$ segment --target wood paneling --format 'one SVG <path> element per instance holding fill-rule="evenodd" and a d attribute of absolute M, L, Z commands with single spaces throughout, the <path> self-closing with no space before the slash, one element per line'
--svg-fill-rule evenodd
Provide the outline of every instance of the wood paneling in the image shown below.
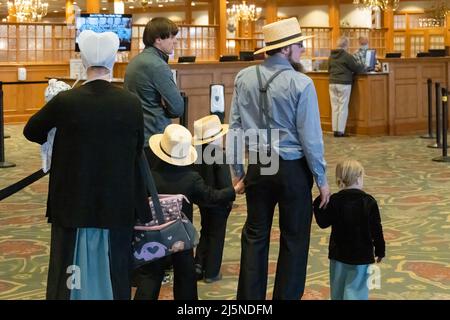
<path fill-rule="evenodd" d="M 13 85 L 3 84 L 3 94 L 4 116 L 5 123 L 24 122 L 33 114 L 44 105 L 44 94 L 47 84 L 27 84 L 26 81 L 22 84 L 15 84 Z M 5 65 L 0 65 L 0 78 L 4 82 L 13 82 L 17 81 L 17 68 L 24 67 L 27 69 L 27 81 L 36 81 L 47 80 L 46 77 L 50 75 L 55 76 L 63 76 L 69 74 L 69 66 L 66 64 L 47 64 L 43 65 L 29 64 L 9 64 Z"/>

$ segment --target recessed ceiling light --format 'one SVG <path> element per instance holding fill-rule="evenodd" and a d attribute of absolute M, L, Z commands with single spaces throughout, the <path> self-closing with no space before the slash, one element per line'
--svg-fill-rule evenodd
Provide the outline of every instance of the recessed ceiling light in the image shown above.
<path fill-rule="evenodd" d="M 163 4 L 159 4 L 158 7 L 163 7 L 164 5 Z"/>
<path fill-rule="evenodd" d="M 58 10 L 54 10 L 53 13 L 58 13 L 59 11 Z"/>
<path fill-rule="evenodd" d="M 134 6 L 129 6 L 129 9 L 134 9 Z"/>
<path fill-rule="evenodd" d="M 107 10 L 107 8 L 102 8 L 102 10 Z"/>

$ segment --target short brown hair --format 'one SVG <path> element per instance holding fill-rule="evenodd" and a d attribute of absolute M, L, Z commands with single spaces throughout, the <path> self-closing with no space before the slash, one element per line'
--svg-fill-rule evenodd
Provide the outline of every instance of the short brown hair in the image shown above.
<path fill-rule="evenodd" d="M 179 30 L 177 26 L 174 22 L 167 18 L 163 17 L 155 17 L 147 23 L 143 35 L 143 42 L 146 47 L 152 46 L 157 38 L 166 39 L 172 36 L 176 36 Z"/>
<path fill-rule="evenodd" d="M 361 163 L 355 160 L 348 159 L 339 162 L 336 166 L 336 183 L 338 187 L 343 188 L 348 187 L 353 185 L 357 182 L 358 178 L 364 175 L 364 169 Z"/>

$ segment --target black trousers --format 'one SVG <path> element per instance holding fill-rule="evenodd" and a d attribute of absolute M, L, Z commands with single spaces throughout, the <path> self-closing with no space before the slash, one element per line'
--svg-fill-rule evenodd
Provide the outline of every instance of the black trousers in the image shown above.
<path fill-rule="evenodd" d="M 201 223 L 200 238 L 199 243 L 196 249 L 195 263 L 201 265 L 204 272 L 204 278 L 215 278 L 220 272 L 222 261 L 225 237 L 227 220 L 231 209 L 223 207 L 200 207 Z"/>
<path fill-rule="evenodd" d="M 268 259 L 270 240 L 270 234 L 275 207 L 278 203 L 279 210 L 280 244 L 273 295 L 273 299 L 295 300 L 302 297 L 305 285 L 312 213 L 312 196 L 311 192 L 313 181 L 312 174 L 304 158 L 290 161 L 281 160 L 278 172 L 274 175 L 269 176 L 260 174 L 261 164 L 249 165 L 245 181 L 246 186 L 247 218 L 242 232 L 241 245 L 241 260 L 238 286 L 237 299 L 252 300 L 264 300 L 266 296 L 268 269 Z"/>
<path fill-rule="evenodd" d="M 197 287 L 197 282 L 195 272 L 192 250 L 185 250 L 187 251 L 178 252 L 166 258 L 171 259 L 173 265 L 174 279 L 173 291 L 175 300 L 198 300 Z M 137 290 L 134 297 L 135 300 L 157 300 L 159 296 L 162 282 L 167 264 L 167 259 L 163 258 L 150 263 L 139 268 L 136 278 L 137 284 Z"/>

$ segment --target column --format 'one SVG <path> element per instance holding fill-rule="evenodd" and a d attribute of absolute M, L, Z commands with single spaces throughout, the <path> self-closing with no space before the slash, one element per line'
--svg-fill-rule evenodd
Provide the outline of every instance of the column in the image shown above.
<path fill-rule="evenodd" d="M 277 20 L 277 1 L 275 0 L 267 0 L 265 9 L 266 11 L 266 23 L 264 24 L 267 24 L 278 21 Z"/>
<path fill-rule="evenodd" d="M 86 5 L 86 12 L 89 13 L 100 13 L 100 0 L 87 0 Z"/>
<path fill-rule="evenodd" d="M 330 43 L 330 47 L 331 49 L 335 48 L 338 40 L 340 36 L 340 15 L 339 0 L 330 0 L 328 1 L 329 5 L 329 26 L 332 28 L 331 32 Z"/>
<path fill-rule="evenodd" d="M 384 16 L 383 27 L 387 29 L 385 36 L 385 44 L 386 52 L 393 52 L 394 46 L 394 12 L 392 8 L 393 7 L 388 7 L 384 12 Z"/>
<path fill-rule="evenodd" d="M 219 33 L 219 37 L 218 52 L 217 59 L 218 61 L 220 55 L 222 55 L 226 54 L 226 31 L 227 21 L 226 4 L 226 0 L 219 0 L 218 7 L 216 7 L 218 10 L 218 15 Z"/>
<path fill-rule="evenodd" d="M 186 6 L 185 15 L 185 23 L 188 24 L 192 24 L 192 11 L 191 0 L 185 0 L 185 8 Z"/>

